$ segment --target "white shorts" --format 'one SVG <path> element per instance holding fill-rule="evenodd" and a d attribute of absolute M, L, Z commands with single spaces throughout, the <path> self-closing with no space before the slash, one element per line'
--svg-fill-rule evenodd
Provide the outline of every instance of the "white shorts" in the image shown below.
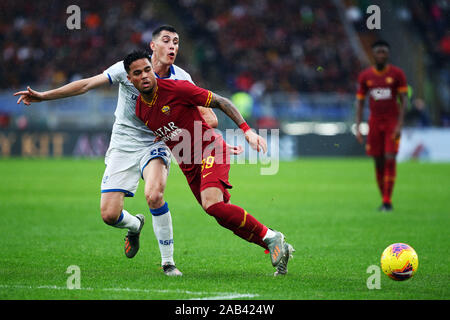
<path fill-rule="evenodd" d="M 114 192 L 123 192 L 126 197 L 133 197 L 137 190 L 140 178 L 142 178 L 143 171 L 151 160 L 157 158 L 161 158 L 164 162 L 168 170 L 170 169 L 171 155 L 170 150 L 164 143 L 160 142 L 138 152 L 126 152 L 113 148 L 108 150 L 105 156 L 105 162 L 106 168 L 102 179 L 101 188 L 101 193 Z"/>

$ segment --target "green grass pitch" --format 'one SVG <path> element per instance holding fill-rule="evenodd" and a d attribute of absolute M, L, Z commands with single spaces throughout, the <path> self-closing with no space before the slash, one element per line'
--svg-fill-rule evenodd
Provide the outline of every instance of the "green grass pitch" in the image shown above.
<path fill-rule="evenodd" d="M 135 198 L 126 198 L 125 207 L 132 214 L 145 213 L 148 220 L 141 234 L 141 250 L 135 258 L 127 259 L 123 252 L 125 230 L 112 228 L 102 222 L 99 212 L 99 187 L 104 168 L 103 160 L 0 159 L 0 243 L 2 250 L 0 257 L 0 299 L 219 299 L 297 300 L 308 299 L 450 299 L 450 164 L 427 164 L 412 162 L 399 164 L 394 197 L 395 212 L 389 213 L 377 212 L 380 200 L 375 183 L 373 165 L 369 158 L 351 159 L 307 159 L 281 163 L 278 174 L 271 176 L 260 175 L 259 165 L 232 165 L 230 174 L 232 202 L 243 207 L 265 224 L 283 232 L 296 249 L 287 277 L 274 277 L 270 259 L 260 247 L 242 240 L 218 225 L 213 218 L 204 213 L 193 197 L 179 168 L 173 163 L 165 196 L 173 216 L 176 264 L 185 275 L 180 278 L 167 278 L 160 269 L 160 255 L 152 228 L 151 217 L 144 198 L 142 180 Z M 419 270 L 413 278 L 403 282 L 396 282 L 381 273 L 381 288 L 369 290 L 366 283 L 371 274 L 366 271 L 370 265 L 379 265 L 381 253 L 388 244 L 404 241 L 414 247 L 419 257 Z M 81 289 L 67 290 L 67 268 L 72 265 L 79 266 Z"/>

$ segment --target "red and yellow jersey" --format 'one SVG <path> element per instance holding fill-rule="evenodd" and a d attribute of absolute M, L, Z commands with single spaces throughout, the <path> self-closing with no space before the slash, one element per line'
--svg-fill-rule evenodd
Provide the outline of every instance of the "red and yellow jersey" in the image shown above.
<path fill-rule="evenodd" d="M 399 108 L 397 100 L 397 95 L 400 93 L 406 93 L 408 90 L 405 74 L 401 69 L 395 66 L 388 64 L 384 70 L 379 71 L 374 67 L 367 68 L 360 73 L 358 79 L 358 84 L 357 99 L 364 100 L 368 94 L 369 96 L 370 120 L 390 120 L 397 121 L 399 114 Z"/>
<path fill-rule="evenodd" d="M 194 164 L 194 150 L 202 151 L 213 141 L 219 142 L 221 138 L 220 134 L 215 133 L 205 121 L 198 110 L 197 106 L 202 106 L 209 107 L 212 97 L 212 92 L 194 85 L 188 81 L 156 79 L 157 83 L 152 101 L 145 101 L 141 94 L 136 100 L 136 115 L 161 141 L 165 142 L 172 151 L 177 144 L 183 142 L 188 146 L 191 152 L 190 164 Z M 178 157 L 178 152 L 174 152 L 174 156 L 180 165 L 184 162 L 189 165 L 189 161 L 184 161 Z M 206 131 L 209 131 L 211 136 L 207 139 L 203 139 Z"/>

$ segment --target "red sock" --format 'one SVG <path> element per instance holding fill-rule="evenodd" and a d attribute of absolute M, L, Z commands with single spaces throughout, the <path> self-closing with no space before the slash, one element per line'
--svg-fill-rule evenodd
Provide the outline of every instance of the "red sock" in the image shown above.
<path fill-rule="evenodd" d="M 257 244 L 266 249 L 267 249 L 267 246 L 262 239 L 266 233 L 268 228 L 262 224 L 251 215 L 249 214 L 243 209 L 235 205 L 222 202 L 219 202 L 209 207 L 206 211 L 209 215 L 214 216 L 220 225 L 234 232 L 238 236 L 247 241 Z"/>
<path fill-rule="evenodd" d="M 383 202 L 391 204 L 391 199 L 395 182 L 396 174 L 396 162 L 395 158 L 389 158 L 385 160 L 385 168 L 384 181 Z"/>

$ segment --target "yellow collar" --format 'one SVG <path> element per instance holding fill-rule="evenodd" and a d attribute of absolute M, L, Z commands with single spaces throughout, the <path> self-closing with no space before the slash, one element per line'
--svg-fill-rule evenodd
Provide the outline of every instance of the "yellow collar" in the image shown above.
<path fill-rule="evenodd" d="M 158 87 L 156 83 L 156 87 L 154 92 L 152 98 L 151 102 L 146 101 L 143 96 L 141 93 L 141 100 L 145 103 L 150 106 L 153 106 L 157 98 L 157 95 Z"/>
<path fill-rule="evenodd" d="M 387 64 L 384 69 L 380 70 L 382 71 L 377 70 L 373 65 L 372 70 L 376 75 L 381 76 L 385 74 L 389 71 L 390 67 L 390 66 L 391 65 Z"/>

